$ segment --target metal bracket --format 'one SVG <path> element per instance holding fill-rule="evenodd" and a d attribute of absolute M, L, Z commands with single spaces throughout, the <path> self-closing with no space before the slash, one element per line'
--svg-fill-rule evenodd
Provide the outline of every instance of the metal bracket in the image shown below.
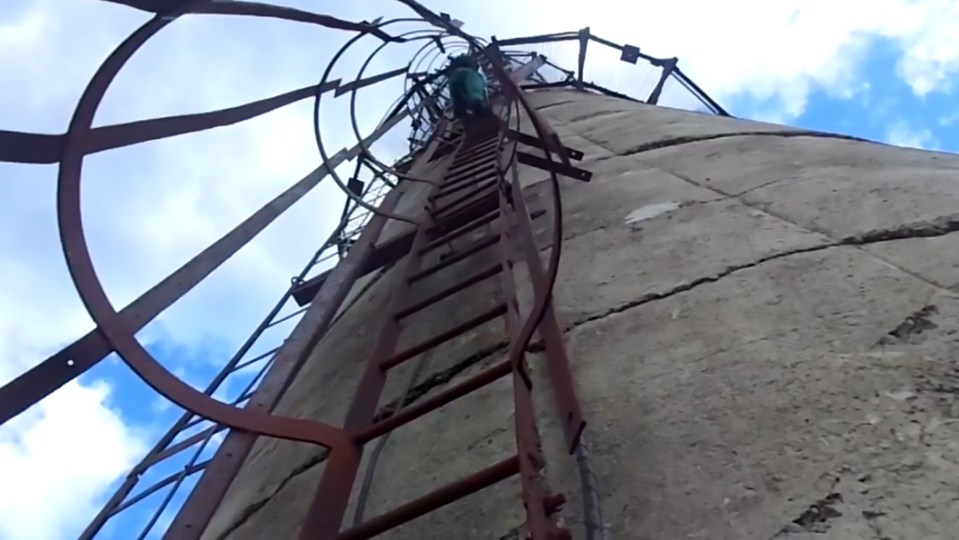
<path fill-rule="evenodd" d="M 632 64 L 636 64 L 639 58 L 640 50 L 638 47 L 627 44 L 622 46 L 620 60 Z"/>
<path fill-rule="evenodd" d="M 518 131 L 509 128 L 506 133 L 507 137 L 521 144 L 529 146 L 538 147 L 540 142 L 542 140 L 529 134 Z M 577 161 L 582 159 L 584 155 L 583 152 L 575 149 L 564 146 L 563 147 L 569 158 Z"/>
<path fill-rule="evenodd" d="M 524 152 L 518 150 L 517 155 L 519 163 L 531 166 L 548 171 L 552 170 L 561 175 L 587 182 L 591 181 L 592 172 L 587 170 L 557 162 L 553 162 L 545 158 Z"/>

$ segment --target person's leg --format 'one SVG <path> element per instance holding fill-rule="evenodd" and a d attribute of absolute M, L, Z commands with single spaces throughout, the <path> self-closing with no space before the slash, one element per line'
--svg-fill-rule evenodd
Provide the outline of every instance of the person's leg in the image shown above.
<path fill-rule="evenodd" d="M 464 99 L 458 94 L 453 94 L 452 99 L 452 104 L 454 116 L 457 119 L 463 119 L 467 114 L 468 105 Z"/>
<path fill-rule="evenodd" d="M 474 96 L 471 100 L 471 109 L 474 115 L 478 117 L 486 117 L 492 113 L 489 109 L 488 103 L 483 97 L 479 96 Z"/>

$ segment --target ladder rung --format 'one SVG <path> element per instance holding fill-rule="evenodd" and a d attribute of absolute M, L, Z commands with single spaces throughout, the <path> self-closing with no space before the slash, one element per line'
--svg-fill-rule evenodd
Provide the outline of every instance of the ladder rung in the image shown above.
<path fill-rule="evenodd" d="M 496 153 L 499 147 L 498 143 L 495 139 L 487 143 L 483 143 L 473 149 L 460 151 L 454 158 L 450 166 L 457 166 L 465 162 L 487 153 Z"/>
<path fill-rule="evenodd" d="M 429 198 L 434 202 L 449 195 L 467 188 L 491 176 L 495 176 L 498 171 L 494 168 L 480 174 L 478 174 L 468 179 L 471 181 L 461 181 L 457 183 L 452 187 L 448 185 L 443 185 L 441 189 L 434 195 Z"/>
<path fill-rule="evenodd" d="M 399 320 L 415 313 L 454 294 L 493 276 L 498 274 L 502 268 L 502 264 L 497 263 L 452 286 L 438 292 L 419 302 L 405 308 L 396 313 L 396 318 Z"/>
<path fill-rule="evenodd" d="M 499 216 L 499 210 L 495 209 L 478 219 L 466 223 L 465 226 L 460 226 L 447 232 L 443 235 L 431 241 L 425 246 L 418 251 L 420 255 L 425 254 L 440 246 L 444 245 L 459 237 L 493 221 Z"/>
<path fill-rule="evenodd" d="M 474 328 L 505 314 L 507 310 L 507 304 L 504 302 L 452 328 L 395 355 L 381 364 L 381 369 L 386 370 L 393 368 L 403 362 L 452 339 Z"/>
<path fill-rule="evenodd" d="M 371 519 L 357 526 L 342 532 L 337 536 L 337 540 L 365 540 L 428 513 L 515 475 L 519 473 L 519 458 L 514 455 L 493 465 L 431 492 L 419 498 Z"/>
<path fill-rule="evenodd" d="M 428 230 L 429 234 L 432 234 L 434 228 L 441 230 L 451 230 L 483 217 L 494 210 L 499 209 L 499 200 L 498 193 L 493 192 L 488 196 L 480 197 L 441 215 L 432 214 L 433 223 Z"/>
<path fill-rule="evenodd" d="M 449 211 L 465 201 L 472 199 L 485 192 L 488 192 L 492 187 L 495 192 L 497 185 L 497 178 L 493 178 L 493 179 L 477 185 L 473 190 L 461 195 L 450 202 L 438 208 L 433 208 L 432 212 L 434 216 L 446 213 L 449 216 Z M 489 196 L 488 194 L 482 196 Z"/>
<path fill-rule="evenodd" d="M 472 246 L 445 259 L 432 266 L 418 272 L 409 278 L 409 283 L 412 283 L 471 256 L 496 243 L 499 239 L 499 234 L 490 234 L 482 239 Z"/>
<path fill-rule="evenodd" d="M 499 210 L 498 201 L 493 201 L 493 205 L 490 200 L 481 199 L 479 205 L 474 204 L 465 206 L 440 220 L 433 223 L 427 230 L 427 235 L 433 237 L 447 233 L 482 218 L 491 212 Z"/>
<path fill-rule="evenodd" d="M 490 169 L 495 169 L 497 163 L 495 160 L 481 166 L 471 166 L 467 168 L 463 168 L 461 171 L 454 174 L 448 174 L 445 176 L 443 184 L 442 183 L 440 188 L 447 189 L 462 182 L 467 182 L 479 174 L 485 174 L 486 171 Z"/>
<path fill-rule="evenodd" d="M 354 439 L 361 444 L 367 442 L 408 423 L 440 407 L 470 393 L 507 375 L 512 371 L 511 361 L 507 359 L 479 373 L 420 402 L 405 408 L 400 409 L 392 415 L 354 435 Z"/>
<path fill-rule="evenodd" d="M 499 138 L 495 136 L 489 136 L 486 140 L 482 140 L 467 146 L 464 146 L 457 155 L 456 157 L 472 155 L 489 148 L 499 142 Z"/>
<path fill-rule="evenodd" d="M 494 161 L 494 158 L 498 156 L 497 152 L 491 150 L 482 152 L 463 160 L 463 161 L 452 163 L 446 174 L 447 177 L 455 176 L 461 171 L 470 167 L 475 167 L 490 161 Z"/>
<path fill-rule="evenodd" d="M 476 215 L 476 208 L 482 209 L 482 213 L 477 215 L 482 215 L 489 211 L 494 207 L 498 207 L 499 199 L 499 191 L 495 188 L 477 197 L 477 191 L 470 194 L 473 198 L 469 200 L 465 197 L 459 199 L 454 203 L 461 203 L 466 202 L 466 204 L 460 204 L 454 207 L 454 204 L 448 204 L 437 210 L 432 208 L 430 211 L 434 223 L 446 221 L 456 216 L 465 211 L 472 211 L 471 215 Z"/>

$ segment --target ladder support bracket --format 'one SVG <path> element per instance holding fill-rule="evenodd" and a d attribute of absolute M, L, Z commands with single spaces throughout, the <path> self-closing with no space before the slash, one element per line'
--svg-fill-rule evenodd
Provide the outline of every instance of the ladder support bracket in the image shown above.
<path fill-rule="evenodd" d="M 535 137 L 532 135 L 511 129 L 508 129 L 506 135 L 511 139 L 521 144 L 540 148 L 541 144 L 542 144 L 539 138 Z M 584 153 L 579 150 L 564 146 L 564 149 L 570 159 L 579 161 L 584 157 Z"/>
<path fill-rule="evenodd" d="M 558 174 L 586 182 L 590 182 L 593 172 L 573 166 L 550 161 L 545 158 L 521 151 L 517 151 L 517 156 L 519 163 L 541 169 L 547 171 L 553 170 Z"/>

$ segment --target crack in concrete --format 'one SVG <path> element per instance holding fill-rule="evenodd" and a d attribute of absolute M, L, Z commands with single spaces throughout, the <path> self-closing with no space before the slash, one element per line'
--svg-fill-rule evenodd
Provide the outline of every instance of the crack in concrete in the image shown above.
<path fill-rule="evenodd" d="M 579 99 L 571 99 L 573 100 L 561 101 L 552 103 L 544 105 L 535 109 L 538 111 L 542 111 L 546 109 L 561 105 L 565 105 L 571 103 L 577 102 Z"/>
<path fill-rule="evenodd" d="M 871 244 L 919 237 L 942 236 L 959 230 L 959 215 L 952 217 L 945 217 L 923 222 L 903 225 L 892 229 L 874 230 L 818 245 L 792 249 L 765 256 L 751 262 L 728 266 L 715 274 L 698 278 L 679 285 L 665 291 L 647 293 L 638 298 L 605 311 L 574 322 L 567 330 L 635 308 L 651 302 L 664 299 L 681 293 L 690 291 L 702 285 L 714 283 L 735 273 L 757 267 L 765 263 L 783 258 L 841 247 L 856 247 Z"/>
<path fill-rule="evenodd" d="M 616 154 L 625 157 L 654 150 L 693 143 L 733 137 L 752 136 L 765 136 L 789 138 L 796 137 L 828 138 L 864 142 L 874 142 L 869 140 L 847 135 L 801 130 L 793 131 L 746 131 L 699 135 L 691 135 L 666 138 L 640 144 Z M 603 148 L 600 143 L 581 135 L 585 139 Z"/>
<path fill-rule="evenodd" d="M 383 406 L 374 417 L 374 423 L 384 420 L 395 414 L 398 409 L 409 405 L 426 395 L 435 388 L 445 385 L 459 374 L 471 367 L 478 364 L 502 351 L 507 350 L 508 342 L 503 342 L 477 351 L 449 368 L 434 373 L 412 388 L 406 395 Z"/>
<path fill-rule="evenodd" d="M 890 345 L 897 343 L 903 343 L 914 344 L 920 342 L 925 338 L 922 335 L 925 331 L 934 329 L 939 326 L 929 319 L 931 316 L 938 313 L 938 308 L 934 305 L 930 305 L 925 306 L 916 312 L 911 314 L 901 323 L 894 329 L 890 331 L 880 339 L 877 345 L 881 346 Z"/>
<path fill-rule="evenodd" d="M 839 241 L 827 231 L 815 229 L 772 211 L 768 208 L 768 204 L 760 206 L 746 200 L 743 196 L 726 192 L 718 188 L 696 182 L 685 176 L 657 165 L 640 160 L 651 167 L 673 176 L 691 185 L 711 191 L 720 196 L 735 200 L 747 207 L 763 213 L 806 232 L 820 234 L 835 241 Z M 947 287 L 906 268 L 889 259 L 869 251 L 863 251 L 868 255 L 881 261 L 943 292 L 952 294 L 954 291 Z M 921 222 L 915 237 L 924 237 L 941 236 L 934 231 L 943 229 L 942 224 L 934 224 L 936 220 Z M 955 220 L 959 219 L 959 214 L 937 219 Z M 902 227 L 894 229 L 887 229 L 888 232 Z M 899 239 L 889 237 L 890 240 Z"/>
<path fill-rule="evenodd" d="M 600 118 L 606 116 L 611 116 L 624 113 L 631 112 L 627 110 L 613 110 L 609 111 L 603 111 L 590 113 L 582 115 L 569 119 L 558 125 L 565 126 L 569 126 L 569 125 L 582 120 Z"/>
<path fill-rule="evenodd" d="M 788 537 L 795 533 L 811 532 L 820 534 L 827 532 L 831 525 L 830 521 L 843 515 L 835 506 L 844 501 L 841 493 L 833 492 L 811 505 L 799 516 L 781 529 L 773 538 Z"/>
<path fill-rule="evenodd" d="M 291 481 L 296 477 L 326 460 L 329 453 L 328 449 L 319 449 L 313 457 L 291 470 L 289 474 L 283 478 L 279 484 L 270 495 L 251 504 L 244 508 L 237 519 L 222 533 L 215 540 L 223 540 L 246 523 L 251 518 L 261 509 L 269 503 L 271 499 L 275 496 Z"/>

